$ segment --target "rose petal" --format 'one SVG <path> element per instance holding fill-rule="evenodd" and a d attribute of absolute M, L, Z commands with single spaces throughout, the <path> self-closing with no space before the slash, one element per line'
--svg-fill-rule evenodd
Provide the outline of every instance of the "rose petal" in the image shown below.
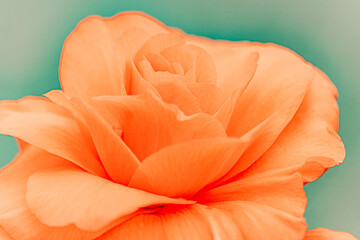
<path fill-rule="evenodd" d="M 274 142 L 293 117 L 295 113 L 298 109 L 305 95 L 309 88 L 315 73 L 312 66 L 289 50 L 270 44 L 257 44 L 243 43 L 245 44 L 231 45 L 228 46 L 239 46 L 231 51 L 236 51 L 259 52 L 260 56 L 257 70 L 252 80 L 236 101 L 236 106 L 235 106 L 228 124 L 227 132 L 229 136 L 241 136 L 265 119 L 269 119 L 268 127 L 263 134 L 263 136 L 254 147 L 253 151 L 249 151 L 249 157 L 256 159 L 260 157 Z M 270 120 L 269 116 L 274 116 Z"/>
<path fill-rule="evenodd" d="M 194 194 L 207 184 L 211 183 L 225 174 L 235 163 L 245 149 L 243 147 L 246 143 L 236 139 L 219 138 L 213 139 L 196 140 L 176 145 L 172 145 L 157 152 L 145 159 L 134 174 L 129 186 L 162 195 L 174 197 L 189 197 Z"/>
<path fill-rule="evenodd" d="M 250 166 L 253 159 L 244 157 L 249 149 L 255 148 L 258 140 L 267 126 L 265 122 L 242 137 L 240 138 L 215 138 L 191 141 L 176 145 L 172 145 L 157 152 L 145 159 L 135 172 L 129 186 L 131 186 L 151 192 L 172 197 L 190 197 L 206 185 L 215 182 L 217 179 L 220 182 L 228 179 Z"/>
<path fill-rule="evenodd" d="M 314 76 L 314 72 L 312 66 L 306 62 L 292 51 L 274 44 L 268 44 L 241 42 L 216 41 L 199 37 L 185 36 L 187 42 L 201 47 L 210 54 L 215 61 L 215 65 L 217 69 L 218 75 L 227 76 L 233 69 L 226 67 L 232 56 L 242 55 L 250 57 L 252 53 L 259 53 L 258 67 L 253 78 L 240 98 L 231 118 L 227 131 L 230 136 L 240 136 L 277 111 L 281 111 L 281 116 L 275 120 L 273 136 L 268 136 L 275 139 L 281 130 L 285 127 L 299 107 L 302 100 L 309 87 Z M 253 55 L 254 63 L 257 55 Z M 233 81 L 235 79 L 227 79 Z"/>
<path fill-rule="evenodd" d="M 244 201 L 253 202 L 269 206 L 297 217 L 303 217 L 307 201 L 303 186 L 303 180 L 300 174 L 297 173 L 289 176 L 265 175 L 259 175 L 255 177 L 243 177 L 236 181 L 221 185 L 207 191 L 205 190 L 197 194 L 194 199 L 203 203 L 230 201 Z"/>
<path fill-rule="evenodd" d="M 338 231 L 334 231 L 329 229 L 323 228 L 318 228 L 311 230 L 307 231 L 305 236 L 304 240 L 358 240 L 352 234 L 345 232 Z"/>
<path fill-rule="evenodd" d="M 67 94 L 74 95 L 86 98 L 99 95 L 118 95 L 125 94 L 125 81 L 126 69 L 124 69 L 127 60 L 131 58 L 133 53 L 133 49 L 139 49 L 141 45 L 146 38 L 143 34 L 137 34 L 133 32 L 129 32 L 129 29 L 140 28 L 147 33 L 147 37 L 163 32 L 167 32 L 166 28 L 161 24 L 144 14 L 138 13 L 123 13 L 110 18 L 102 18 L 98 16 L 92 16 L 87 18 L 81 22 L 65 41 L 62 53 L 60 65 L 60 79 L 62 87 Z"/>
<path fill-rule="evenodd" d="M 87 171 L 105 177 L 107 176 L 99 160 L 96 152 L 90 140 L 81 131 L 77 123 L 65 109 L 55 104 L 42 100 L 25 100 L 4 102 L 0 103 L 0 133 L 13 136 L 44 149 L 49 152 L 67 159 L 83 168 Z"/>
<path fill-rule="evenodd" d="M 188 44 L 192 44 L 203 48 L 213 59 L 216 67 L 217 75 L 217 80 L 218 86 L 222 88 L 226 92 L 230 92 L 238 87 L 243 85 L 253 77 L 258 64 L 259 54 L 256 49 L 250 49 L 251 46 L 255 45 L 259 45 L 259 43 L 253 43 L 244 41 L 238 42 L 234 42 L 223 40 L 214 40 L 202 37 L 184 34 L 185 39 Z"/>
<path fill-rule="evenodd" d="M 185 85 L 178 76 L 175 75 L 168 72 L 155 72 L 147 60 L 142 60 L 138 65 L 139 71 L 144 79 L 148 80 L 161 96 L 162 100 L 168 103 L 174 104 L 178 106 L 180 110 L 184 112 L 187 115 L 191 115 L 202 111 L 195 97 L 191 92 Z"/>
<path fill-rule="evenodd" d="M 336 102 L 337 92 L 335 88 L 328 78 L 318 69 L 316 75 L 309 90 L 306 95 L 299 109 L 291 121 L 268 151 L 254 164 L 253 168 L 249 169 L 248 175 L 288 168 L 303 165 L 306 160 L 314 162 L 319 162 L 318 166 L 322 167 L 320 174 L 310 174 L 309 172 L 314 166 L 309 164 L 301 169 L 302 174 L 308 176 L 306 182 L 316 180 L 326 169 L 342 162 L 345 156 L 345 152 L 343 144 L 340 138 L 337 134 L 338 124 L 338 107 Z"/>
<path fill-rule="evenodd" d="M 73 98 L 69 100 L 63 92 L 59 91 L 53 91 L 46 94 L 49 99 L 55 99 L 65 107 L 74 112 L 74 114 L 84 121 L 87 126 L 105 169 L 113 181 L 127 185 L 131 178 L 133 173 L 138 166 L 140 162 L 123 141 L 116 133 L 113 128 L 95 109 L 84 101 L 78 98 Z"/>
<path fill-rule="evenodd" d="M 260 57 L 255 75 L 241 95 L 229 102 L 236 103 L 236 107 L 226 106 L 225 113 L 231 112 L 230 120 L 223 115 L 220 119 L 227 128 L 227 132 L 229 136 L 241 136 L 251 129 L 264 119 L 272 115 L 276 115 L 269 124 L 269 127 L 258 142 L 254 147 L 256 151 L 249 151 L 250 157 L 256 159 L 260 157 L 274 142 L 293 117 L 300 105 L 313 80 L 315 72 L 312 66 L 299 57 L 291 51 L 282 47 L 271 44 L 249 43 L 232 43 L 224 41 L 215 41 L 192 37 L 187 37 L 187 41 L 200 46 L 206 50 L 218 62 L 215 62 L 217 69 L 219 64 L 226 65 L 227 57 L 239 54 L 258 52 Z M 226 75 L 228 70 L 224 68 L 219 68 L 217 73 Z"/>
<path fill-rule="evenodd" d="M 147 60 L 151 65 L 153 69 L 155 72 L 162 71 L 173 73 L 172 70 L 172 65 L 162 56 L 158 54 L 151 52 L 148 53 L 144 55 Z"/>
<path fill-rule="evenodd" d="M 30 145 L 26 150 L 19 154 L 13 162 L 5 168 L 1 169 L 0 176 L 0 224 L 9 235 L 15 239 L 33 240 L 34 239 L 44 240 L 51 239 L 92 239 L 98 236 L 108 230 L 110 226 L 99 231 L 95 232 L 87 232 L 80 230 L 74 226 L 62 227 L 50 227 L 41 223 L 34 215 L 29 208 L 25 200 L 26 188 L 26 183 L 29 176 L 35 171 L 43 169 L 67 165 L 72 164 L 66 160 L 51 154 L 39 148 Z"/>
<path fill-rule="evenodd" d="M 223 105 L 226 99 L 226 96 L 223 91 L 214 84 L 198 83 L 194 84 L 186 84 L 187 87 L 192 93 L 196 98 L 199 104 L 202 111 L 203 112 L 208 113 L 212 115 Z"/>
<path fill-rule="evenodd" d="M 248 84 L 253 77 L 257 69 L 258 65 L 259 57 L 259 53 L 255 52 L 249 52 L 251 53 L 245 52 L 240 52 L 233 56 L 227 56 L 227 61 L 222 62 L 220 66 L 220 62 L 216 66 L 217 70 L 219 67 L 218 74 L 217 84 L 228 96 L 236 89 L 240 89 L 244 90 L 244 89 Z"/>
<path fill-rule="evenodd" d="M 180 63 L 173 62 L 172 64 L 171 62 L 172 69 L 174 73 L 180 75 L 184 75 L 184 70 Z"/>
<path fill-rule="evenodd" d="M 156 195 L 114 183 L 102 178 L 87 173 L 75 168 L 69 168 L 43 170 L 32 174 L 28 180 L 26 198 L 28 204 L 33 213 L 38 217 L 40 221 L 50 226 L 56 226 L 60 227 L 74 224 L 80 229 L 90 231 L 95 231 L 107 226 L 107 225 L 116 220 L 120 220 L 124 221 L 131 217 L 141 208 L 158 205 L 179 204 L 191 204 L 191 202 L 180 199 L 173 199 Z"/>
<path fill-rule="evenodd" d="M 222 137 L 226 136 L 225 132 L 221 124 L 209 115 L 201 113 L 189 117 L 182 114 L 178 109 L 164 103 L 151 92 L 146 92 L 143 96 L 113 97 L 98 97 L 94 100 L 98 105 L 97 107 L 108 114 L 111 114 L 123 131 L 124 139 L 125 142 L 138 158 L 141 161 L 148 156 L 167 146 L 196 139 L 218 137 Z"/>
<path fill-rule="evenodd" d="M 221 122 L 225 129 L 227 129 L 233 112 L 237 104 L 237 102 L 239 98 L 245 89 L 245 86 L 244 88 L 240 88 L 233 91 L 231 94 L 213 116 Z"/>
<path fill-rule="evenodd" d="M 132 61 L 130 62 L 131 76 L 130 74 L 131 77 L 129 82 L 128 91 L 127 90 L 128 95 L 140 95 L 144 94 L 147 90 L 151 90 L 155 95 L 160 96 L 160 95 L 154 86 L 148 81 L 144 79 L 141 75 L 133 62 Z"/>
<path fill-rule="evenodd" d="M 222 212 L 216 209 L 212 209 L 199 205 L 194 205 L 189 207 L 165 209 L 155 214 L 145 214 L 137 216 L 115 228 L 107 233 L 98 238 L 99 240 L 116 239 L 127 239 L 131 240 L 140 239 L 145 240 L 156 239 L 160 240 L 171 239 L 175 240 L 192 239 L 243 239 L 239 231 L 233 221 Z"/>
<path fill-rule="evenodd" d="M 160 54 L 166 58 L 170 63 L 180 63 L 185 73 L 189 72 L 192 68 L 194 70 L 192 80 L 192 81 L 188 83 L 216 83 L 216 71 L 214 63 L 210 55 L 205 51 L 197 46 L 189 45 L 181 44 L 183 45 L 178 45 L 166 48 Z"/>
<path fill-rule="evenodd" d="M 240 138 L 252 138 L 251 143 L 241 157 L 233 167 L 226 175 L 221 178 L 217 184 L 224 182 L 238 175 L 250 167 L 253 163 L 257 161 L 257 160 L 272 141 L 271 135 L 272 135 L 274 128 L 274 124 L 277 124 L 276 119 L 282 114 L 279 112 L 277 112 L 272 115 L 266 119 L 260 124 L 250 131 L 245 134 Z"/>
<path fill-rule="evenodd" d="M 257 70 L 253 78 L 239 99 L 230 120 L 227 132 L 230 136 L 241 136 L 255 126 L 275 112 L 280 111 L 281 115 L 274 119 L 273 133 L 268 137 L 276 138 L 281 131 L 291 119 L 300 105 L 310 85 L 314 75 L 313 68 L 303 60 L 292 52 L 273 45 L 260 45 L 257 47 L 247 48 L 249 52 L 258 51 L 260 56 Z"/>
<path fill-rule="evenodd" d="M 0 225 L 0 239 L 3 240 L 13 240 L 13 238 L 11 238 L 11 237 Z"/>
<path fill-rule="evenodd" d="M 48 102 L 46 98 L 35 96 L 27 96 L 21 99 L 24 100 L 28 100 L 26 101 L 31 102 L 33 103 L 28 105 L 29 111 L 30 109 L 30 108 L 37 111 L 43 111 L 45 112 L 52 111 L 53 108 L 48 104 L 44 102 Z M 19 151 L 24 151 L 27 147 L 32 145 L 18 138 L 15 138 L 19 149 Z M 64 111 L 60 108 L 56 108 L 56 110 L 61 111 L 64 115 L 68 115 L 68 113 L 66 110 Z M 2 103 L 9 102 L 7 103 L 12 103 L 15 101 L 10 101 L 2 101 Z M 43 104 L 38 104 L 38 101 L 42 101 Z M 21 108 L 22 107 L 18 108 L 21 109 Z"/>
<path fill-rule="evenodd" d="M 237 239 L 241 240 L 250 239 L 269 240 L 278 239 L 281 232 L 281 236 L 292 237 L 286 239 L 302 239 L 306 230 L 306 225 L 303 218 L 297 218 L 272 208 L 255 203 L 237 201 L 235 202 L 225 202 L 209 206 L 195 205 L 188 207 L 171 209 L 165 208 L 161 211 L 155 214 L 146 214 L 137 216 L 99 237 L 99 240 L 115 239 L 157 239 L 161 240 L 170 239 L 180 240 L 185 239 Z"/>
<path fill-rule="evenodd" d="M 159 33 L 161 34 L 154 35 L 143 44 L 136 54 L 134 58 L 135 63 L 136 63 L 144 59 L 144 58 L 147 54 L 152 53 L 158 54 L 163 50 L 172 46 L 181 45 L 185 43 L 185 41 L 183 37 L 179 34 L 175 33 Z"/>
<path fill-rule="evenodd" d="M 240 60 L 235 68 L 234 72 L 226 73 L 229 75 L 224 78 L 219 77 L 218 84 L 220 89 L 222 89 L 224 96 L 229 96 L 223 104 L 214 115 L 223 125 L 227 129 L 231 118 L 236 106 L 237 106 L 240 97 L 243 93 L 249 84 L 254 75 L 258 65 L 259 53 L 249 53 L 244 56 L 243 54 L 239 54 Z"/>
<path fill-rule="evenodd" d="M 223 202 L 210 204 L 210 207 L 216 208 L 222 211 L 230 217 L 237 225 L 243 235 L 243 239 L 266 240 L 282 239 L 302 239 L 305 233 L 307 227 L 305 223 L 305 219 L 302 217 L 297 217 L 271 207 L 253 202 L 241 201 L 233 201 L 229 202 Z"/>

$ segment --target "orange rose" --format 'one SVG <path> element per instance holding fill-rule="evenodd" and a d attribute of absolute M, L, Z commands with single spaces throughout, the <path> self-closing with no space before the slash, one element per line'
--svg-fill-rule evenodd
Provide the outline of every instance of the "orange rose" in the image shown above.
<path fill-rule="evenodd" d="M 342 162 L 344 155 L 343 143 L 337 134 L 338 122 L 337 91 L 328 78 L 320 71 L 289 50 L 276 45 L 244 42 L 234 43 L 210 40 L 187 35 L 176 29 L 172 29 L 141 13 L 124 13 L 111 18 L 90 17 L 81 22 L 64 43 L 60 67 L 60 80 L 64 91 L 56 90 L 45 94 L 46 98 L 33 97 L 15 101 L 5 101 L 0 104 L 0 132 L 18 138 L 22 150 L 13 162 L 0 172 L 0 235 L 7 239 L 224 239 L 287 239 L 312 239 L 339 233 L 325 230 L 313 230 L 308 232 L 304 217 L 306 202 L 303 184 L 317 179 L 326 169 Z"/>

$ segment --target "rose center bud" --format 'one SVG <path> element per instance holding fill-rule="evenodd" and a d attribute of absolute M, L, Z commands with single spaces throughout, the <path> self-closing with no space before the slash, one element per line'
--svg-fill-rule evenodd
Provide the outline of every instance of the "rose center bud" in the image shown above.
<path fill-rule="evenodd" d="M 171 32 L 170 34 L 159 34 L 152 37 L 143 44 L 133 58 L 133 72 L 131 81 L 134 86 L 141 85 L 143 89 L 150 89 L 162 98 L 164 102 L 172 104 L 176 106 L 186 115 L 192 115 L 196 113 L 203 112 L 214 115 L 226 99 L 224 92 L 216 86 L 216 72 L 214 62 L 208 53 L 200 47 L 185 43 L 183 37 Z M 134 93 L 139 95 L 139 92 Z M 210 93 L 212 97 L 209 98 Z"/>

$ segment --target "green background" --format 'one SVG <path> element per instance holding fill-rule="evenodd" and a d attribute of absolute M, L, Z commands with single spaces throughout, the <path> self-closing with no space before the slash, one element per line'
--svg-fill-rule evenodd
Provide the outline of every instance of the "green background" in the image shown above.
<path fill-rule="evenodd" d="M 211 37 L 232 40 L 250 40 L 264 42 L 272 42 L 289 47 L 329 75 L 339 90 L 340 120 L 340 133 L 347 150 L 347 156 L 344 164 L 331 169 L 317 181 L 305 186 L 309 201 L 306 215 L 308 225 L 312 228 L 321 226 L 337 230 L 345 230 L 360 238 L 360 162 L 359 131 L 360 113 L 360 71 L 360 0 L 274 0 L 270 1 L 264 0 L 184 0 L 180 1 L 156 0 L 127 1 L 123 0 L 63 0 L 59 1 L 51 0 L 0 0 L 0 99 L 17 99 L 27 95 L 40 95 L 52 89 L 59 88 L 58 77 L 58 67 L 61 48 L 66 37 L 81 19 L 93 14 L 111 16 L 121 11 L 130 10 L 142 10 L 169 25 L 178 27 L 189 33 Z M 0 167 L 9 162 L 17 152 L 15 141 L 8 136 L 0 136 Z"/>

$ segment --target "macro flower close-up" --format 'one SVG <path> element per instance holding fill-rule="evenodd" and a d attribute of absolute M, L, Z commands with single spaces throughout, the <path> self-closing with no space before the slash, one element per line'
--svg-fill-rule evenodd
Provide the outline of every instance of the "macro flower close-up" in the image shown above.
<path fill-rule="evenodd" d="M 109 18 L 91 16 L 82 20 L 66 39 L 62 49 L 59 70 L 61 89 L 49 91 L 42 96 L 0 101 L 0 134 L 16 137 L 20 150 L 14 160 L 0 170 L 0 239 L 137 239 L 296 240 L 357 240 L 349 233 L 320 228 L 309 230 L 304 216 L 307 203 L 303 185 L 315 181 L 329 168 L 341 164 L 345 157 L 345 146 L 338 134 L 339 122 L 338 91 L 326 74 L 289 49 L 272 43 L 214 40 L 187 34 L 179 29 L 166 26 L 154 18 L 141 12 L 123 12 Z"/>

